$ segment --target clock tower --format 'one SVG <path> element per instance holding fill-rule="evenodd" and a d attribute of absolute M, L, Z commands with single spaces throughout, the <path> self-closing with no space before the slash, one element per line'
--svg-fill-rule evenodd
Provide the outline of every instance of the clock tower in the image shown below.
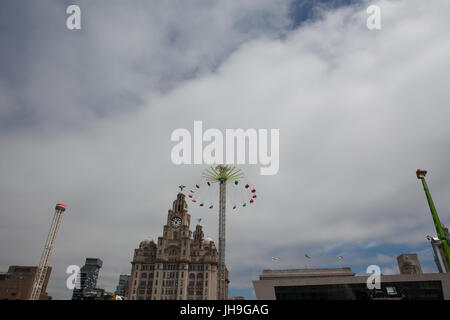
<path fill-rule="evenodd" d="M 190 229 L 190 216 L 186 197 L 183 192 L 179 192 L 171 207 L 168 211 L 166 223 L 163 227 L 163 235 L 159 237 L 156 243 L 145 239 L 135 251 L 132 266 L 129 299 L 134 300 L 217 300 L 218 251 L 213 240 L 205 237 L 201 224 L 196 224 L 194 233 Z"/>
<path fill-rule="evenodd" d="M 168 210 L 167 221 L 163 228 L 163 236 L 158 238 L 158 245 L 160 248 L 157 252 L 156 260 L 168 261 L 172 261 L 176 259 L 179 259 L 183 261 L 187 261 L 190 255 L 190 250 L 189 241 L 192 237 L 192 232 L 190 229 L 190 215 L 188 212 L 188 207 L 185 194 L 181 192 L 177 194 L 177 199 L 173 201 L 172 208 Z"/>
<path fill-rule="evenodd" d="M 166 226 L 172 227 L 176 231 L 182 230 L 184 231 L 189 230 L 190 220 L 190 214 L 188 214 L 188 208 L 185 197 L 184 193 L 179 192 L 177 196 L 177 200 L 173 201 L 172 209 L 168 209 L 168 215 L 167 222 Z"/>

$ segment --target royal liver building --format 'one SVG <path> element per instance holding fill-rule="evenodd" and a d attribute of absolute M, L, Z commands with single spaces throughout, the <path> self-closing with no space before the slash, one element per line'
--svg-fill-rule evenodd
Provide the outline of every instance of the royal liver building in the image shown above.
<path fill-rule="evenodd" d="M 202 227 L 198 223 L 194 232 L 190 231 L 190 215 L 187 210 L 187 205 L 184 194 L 180 192 L 173 204 L 172 209 L 168 211 L 167 222 L 163 229 L 163 236 L 158 238 L 158 242 L 143 240 L 135 251 L 132 265 L 129 300 L 213 300 L 217 298 L 217 280 L 218 252 L 212 239 L 204 238 Z M 226 282 L 228 288 L 228 278 Z"/>

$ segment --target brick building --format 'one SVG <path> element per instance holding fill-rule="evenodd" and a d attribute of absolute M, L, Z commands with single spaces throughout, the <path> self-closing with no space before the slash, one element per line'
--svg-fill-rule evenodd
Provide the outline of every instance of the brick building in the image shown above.
<path fill-rule="evenodd" d="M 10 266 L 7 272 L 0 273 L 0 300 L 26 300 L 30 297 L 34 280 L 38 267 L 34 266 Z M 50 300 L 51 298 L 46 291 L 52 268 L 48 267 L 47 275 L 44 281 L 40 300 Z"/>

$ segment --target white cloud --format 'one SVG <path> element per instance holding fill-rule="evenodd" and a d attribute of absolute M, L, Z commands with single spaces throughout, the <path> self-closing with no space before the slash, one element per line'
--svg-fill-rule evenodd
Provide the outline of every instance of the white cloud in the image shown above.
<path fill-rule="evenodd" d="M 384 268 L 381 270 L 381 274 L 384 275 L 392 275 L 399 274 L 399 270 L 397 266 L 396 266 L 392 268 Z"/>

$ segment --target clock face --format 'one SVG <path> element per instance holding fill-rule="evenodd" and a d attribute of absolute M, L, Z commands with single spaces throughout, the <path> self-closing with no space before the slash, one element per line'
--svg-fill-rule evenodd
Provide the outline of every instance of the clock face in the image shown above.
<path fill-rule="evenodd" d="M 172 227 L 177 228 L 180 226 L 181 226 L 182 220 L 178 217 L 174 217 L 171 221 L 171 223 Z"/>

